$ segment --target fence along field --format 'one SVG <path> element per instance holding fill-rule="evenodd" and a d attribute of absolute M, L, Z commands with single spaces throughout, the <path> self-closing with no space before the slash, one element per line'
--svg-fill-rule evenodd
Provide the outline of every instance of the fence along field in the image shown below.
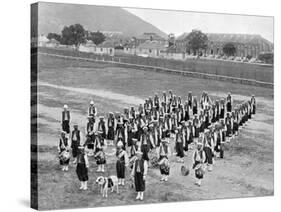
<path fill-rule="evenodd" d="M 247 84 L 260 86 L 273 88 L 274 75 L 273 73 L 274 69 L 272 65 L 259 64 L 255 64 L 239 62 L 219 60 L 193 59 L 188 59 L 185 61 L 181 61 L 157 58 L 144 58 L 139 56 L 129 55 L 116 56 L 114 57 L 106 55 L 98 55 L 90 53 L 86 53 L 73 50 L 70 50 L 40 47 L 38 51 L 40 53 L 57 56 L 70 57 L 75 57 L 78 59 L 90 61 L 92 60 L 102 62 L 113 63 L 118 66 L 145 69 L 156 71 L 171 72 L 175 74 L 180 74 L 192 77 L 204 78 L 211 79 L 235 82 L 243 84 Z"/>

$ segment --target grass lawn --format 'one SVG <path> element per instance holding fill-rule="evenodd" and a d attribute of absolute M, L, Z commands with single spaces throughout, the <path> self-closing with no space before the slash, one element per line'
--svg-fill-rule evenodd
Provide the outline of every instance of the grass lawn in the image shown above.
<path fill-rule="evenodd" d="M 157 92 L 160 96 L 162 91 L 171 89 L 178 95 L 185 99 L 186 95 L 190 91 L 199 97 L 205 89 L 213 99 L 224 97 L 230 91 L 233 95 L 235 104 L 250 98 L 250 94 L 255 94 L 258 105 L 258 113 L 241 132 L 239 136 L 226 146 L 225 159 L 216 161 L 213 172 L 207 173 L 203 181 L 203 185 L 199 187 L 194 185 L 194 173 L 186 177 L 180 175 L 181 164 L 175 163 L 176 158 L 172 157 L 170 181 L 162 184 L 159 180 L 160 175 L 159 170 L 149 169 L 145 199 L 142 203 L 157 203 L 161 202 L 195 200 L 273 195 L 273 146 L 273 116 L 274 110 L 273 89 L 201 79 L 190 78 L 182 76 L 117 67 L 110 65 L 60 59 L 39 54 L 38 110 L 39 132 L 38 136 L 39 152 L 38 157 L 39 209 L 48 209 L 71 208 L 133 204 L 141 203 L 135 200 L 135 192 L 130 186 L 129 179 L 119 195 L 115 193 L 109 195 L 108 199 L 102 198 L 98 191 L 98 186 L 93 183 L 97 176 L 95 161 L 90 158 L 89 191 L 79 191 L 79 182 L 75 172 L 75 166 L 71 165 L 69 172 L 61 172 L 59 168 L 56 147 L 59 137 L 61 110 L 63 104 L 68 104 L 71 110 L 72 122 L 77 122 L 83 130 L 86 123 L 86 112 L 90 100 L 94 99 L 99 115 L 105 115 L 110 111 L 123 111 L 123 107 L 136 106 L 145 99 Z M 115 174 L 115 157 L 108 157 L 107 174 Z M 191 167 L 191 160 L 192 150 L 185 159 L 185 164 Z M 105 151 L 111 152 L 115 150 L 110 148 Z M 170 146 L 173 150 L 173 141 Z"/>

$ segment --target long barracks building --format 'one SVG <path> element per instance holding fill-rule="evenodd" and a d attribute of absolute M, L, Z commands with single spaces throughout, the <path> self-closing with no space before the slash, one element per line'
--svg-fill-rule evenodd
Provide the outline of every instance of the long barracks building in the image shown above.
<path fill-rule="evenodd" d="M 235 46 L 236 50 L 236 56 L 243 57 L 249 56 L 256 57 L 262 52 L 273 52 L 273 43 L 263 38 L 262 36 L 253 34 L 235 34 L 213 33 L 206 33 L 208 40 L 208 46 L 204 53 L 211 55 L 216 55 L 223 54 L 223 46 L 227 43 L 231 43 Z M 184 33 L 178 37 L 177 36 L 176 42 L 176 46 L 183 52 L 188 52 L 187 47 L 188 40 L 186 38 L 189 33 Z"/>

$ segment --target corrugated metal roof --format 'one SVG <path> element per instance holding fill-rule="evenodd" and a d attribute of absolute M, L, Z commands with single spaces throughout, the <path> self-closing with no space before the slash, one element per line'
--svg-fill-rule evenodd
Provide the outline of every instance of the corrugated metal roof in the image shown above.
<path fill-rule="evenodd" d="M 247 43 L 256 44 L 262 42 L 264 42 L 270 45 L 272 45 L 272 43 L 265 39 L 260 35 L 256 34 L 236 34 L 218 33 L 206 33 L 207 36 L 209 41 L 212 42 L 220 42 L 224 43 L 228 42 L 239 43 Z M 180 41 L 185 39 L 189 33 L 186 33 L 186 32 L 179 36 L 178 36 L 176 40 Z"/>
<path fill-rule="evenodd" d="M 166 39 L 162 37 L 155 33 L 143 33 L 143 34 L 136 37 L 136 39 L 145 40 L 151 40 L 149 39 L 155 40 L 159 40 L 163 41 Z"/>
<path fill-rule="evenodd" d="M 152 41 L 148 40 L 138 46 L 138 48 L 149 49 L 155 49 L 164 50 L 165 48 L 165 44 L 162 43 L 164 42 L 160 42 L 155 40 Z"/>

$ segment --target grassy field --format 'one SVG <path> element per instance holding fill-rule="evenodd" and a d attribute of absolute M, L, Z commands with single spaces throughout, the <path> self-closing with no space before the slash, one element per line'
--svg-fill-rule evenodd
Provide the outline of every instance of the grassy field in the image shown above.
<path fill-rule="evenodd" d="M 273 195 L 274 190 L 273 141 L 273 116 L 274 110 L 273 89 L 207 80 L 190 78 L 175 75 L 114 67 L 110 65 L 60 59 L 44 55 L 39 55 L 39 80 L 38 84 L 39 100 L 38 104 L 39 140 L 38 157 L 39 209 L 75 208 L 85 207 L 108 206 L 130 204 L 137 204 L 141 202 L 135 200 L 135 193 L 128 182 L 119 195 L 115 193 L 109 195 L 108 199 L 102 198 L 98 191 L 98 186 L 94 184 L 97 175 L 94 159 L 90 159 L 89 189 L 83 192 L 78 189 L 79 182 L 75 173 L 75 166 L 71 165 L 69 172 L 61 172 L 59 168 L 56 147 L 59 137 L 61 109 L 64 104 L 68 104 L 70 108 L 73 122 L 77 122 L 83 130 L 86 123 L 86 112 L 90 99 L 94 99 L 97 106 L 99 115 L 105 115 L 110 111 L 123 111 L 123 108 L 133 105 L 137 105 L 156 92 L 161 94 L 163 90 L 172 89 L 176 94 L 185 98 L 189 90 L 198 96 L 206 89 L 213 99 L 225 97 L 227 92 L 232 92 L 235 104 L 248 99 L 253 92 L 257 96 L 258 108 L 258 113 L 241 132 L 239 136 L 226 146 L 225 159 L 216 161 L 213 172 L 207 173 L 201 188 L 194 185 L 194 173 L 186 177 L 180 175 L 180 164 L 175 163 L 175 158 L 172 158 L 170 182 L 164 183 L 159 182 L 159 170 L 149 169 L 147 181 L 147 189 L 145 193 L 145 199 L 142 203 L 154 203 L 175 201 L 198 200 L 221 198 L 250 197 L 256 196 Z M 108 158 L 107 174 L 115 174 L 115 157 Z M 192 150 L 185 159 L 185 164 L 191 167 L 191 160 Z M 108 148 L 107 153 L 115 150 Z"/>

